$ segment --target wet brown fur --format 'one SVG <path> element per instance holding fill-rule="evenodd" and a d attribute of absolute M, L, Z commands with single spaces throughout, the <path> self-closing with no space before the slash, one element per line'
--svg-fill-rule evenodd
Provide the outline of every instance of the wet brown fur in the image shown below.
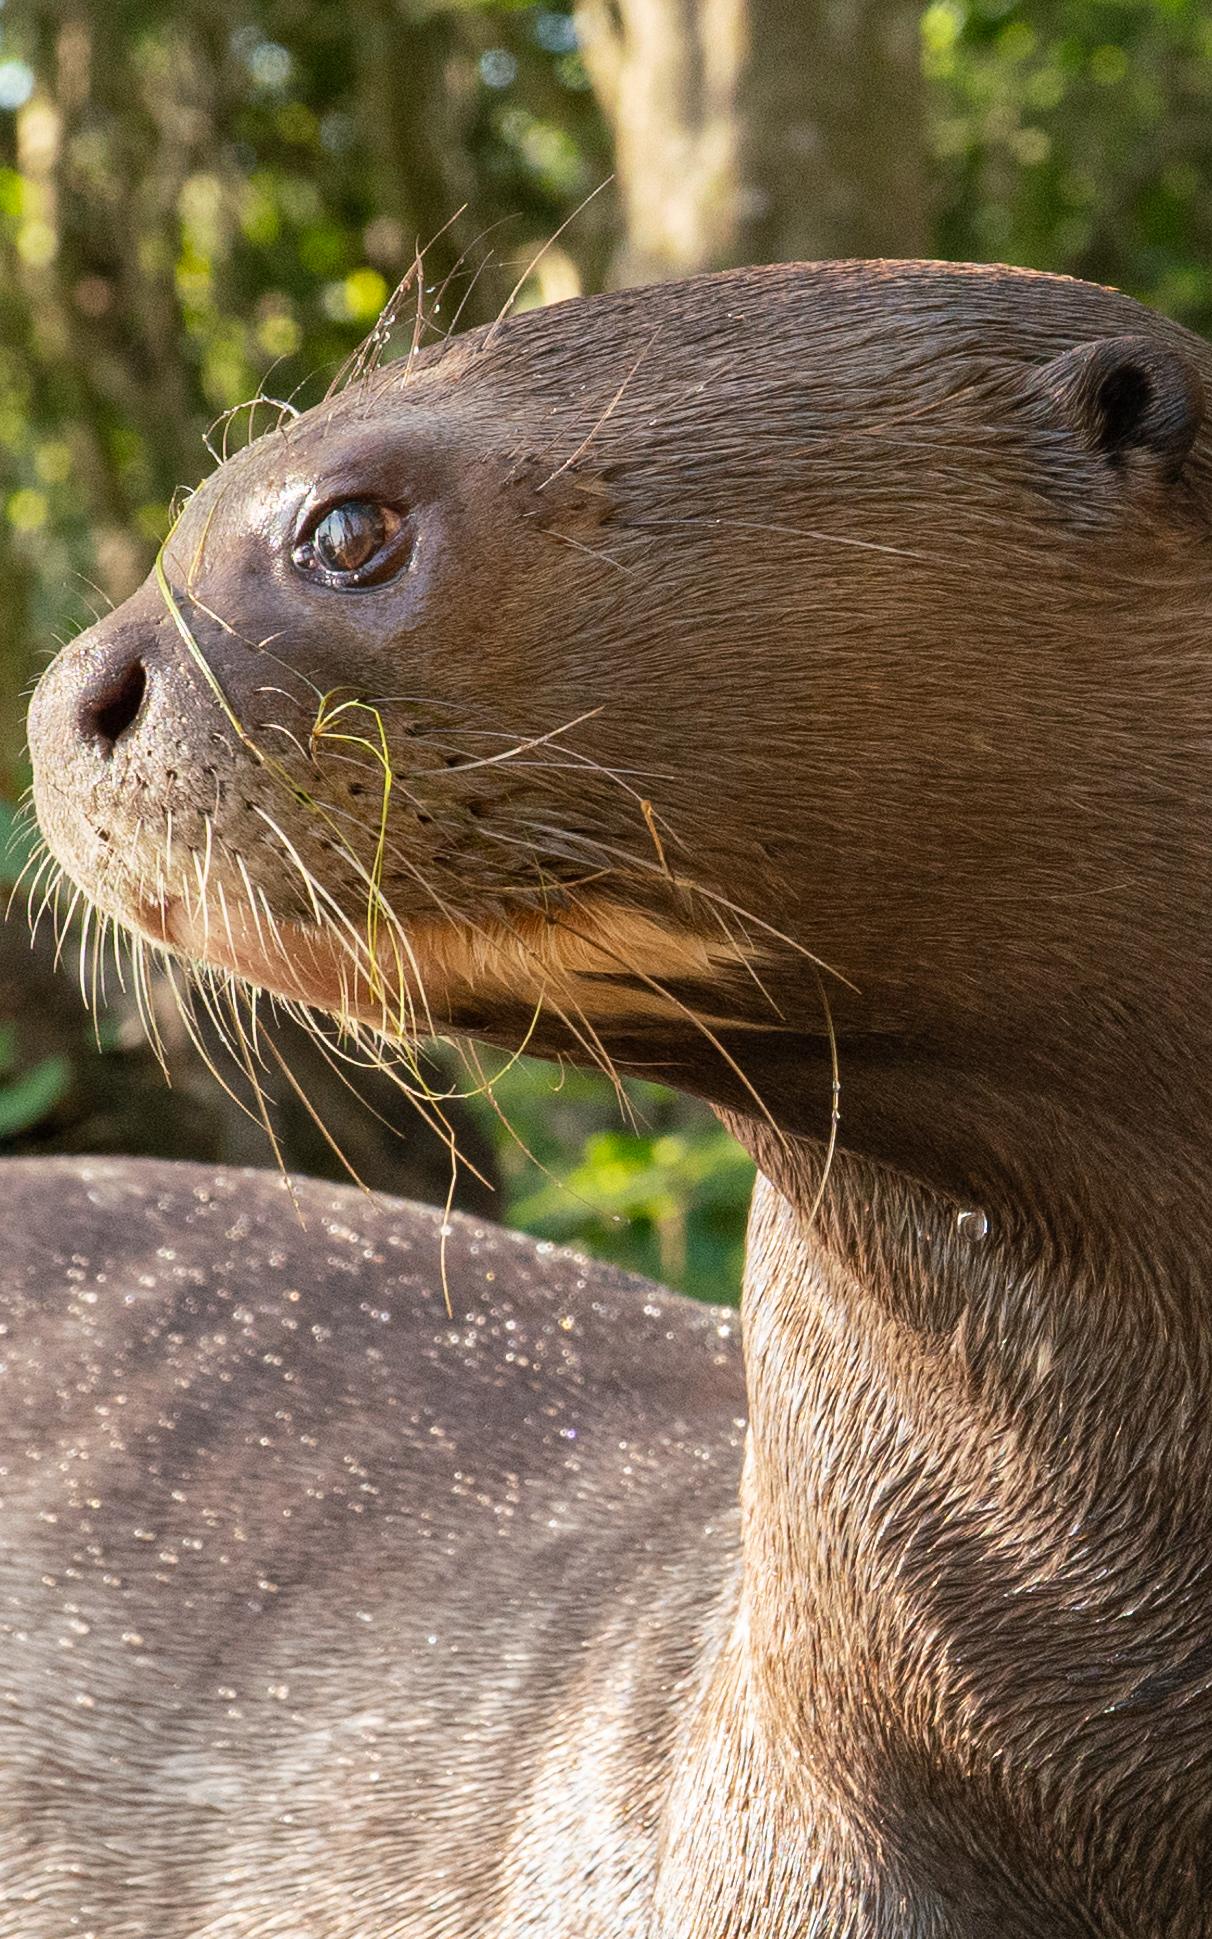
<path fill-rule="evenodd" d="M 225 1502 L 292 1520 L 364 1442 L 384 1452 L 389 1543 L 355 1545 L 339 1580 L 383 1600 L 381 1818 L 335 1749 L 369 1656 L 319 1552 L 340 1539 L 327 1509 L 272 1593 L 296 1706 L 219 1714 L 195 1621 L 223 1687 L 271 1686 L 235 1601 L 204 1539 L 173 1617 L 186 1507 L 162 1578 L 130 1530 L 176 1514 L 159 1441 L 108 1467 L 94 1531 L 158 1639 L 142 1672 L 95 1617 L 80 1648 L 114 1708 L 83 1713 L 53 1640 L 70 1567 L 91 1582 L 70 1517 L 45 1537 L 54 1594 L 34 1623 L 28 1539 L 49 1496 L 45 1429 L 13 1442 L 33 1490 L 5 1575 L 40 1669 L 9 1688 L 19 1768 L 47 1744 L 51 1774 L 14 1782 L 9 1846 L 55 1833 L 97 1871 L 114 1781 L 133 1787 L 130 1856 L 106 1862 L 96 1930 L 113 1935 L 540 1935 L 601 1939 L 950 1939 L 1202 1935 L 1212 1877 L 1212 1479 L 1208 1295 L 1208 617 L 1212 580 L 1212 359 L 1202 343 L 1115 293 L 1026 272 L 892 264 L 760 270 L 558 307 L 379 370 L 230 462 L 197 494 L 165 553 L 169 579 L 239 719 L 284 771 L 258 764 L 215 706 L 153 584 L 68 649 L 45 679 L 31 721 L 42 826 L 67 869 L 125 922 L 298 998 L 666 1076 L 721 1108 L 760 1162 L 745 1301 L 746 1452 L 735 1521 L 734 1388 L 662 1389 L 709 1322 L 676 1301 L 660 1308 L 671 1357 L 647 1374 L 642 1292 L 582 1348 L 574 1417 L 549 1417 L 599 1450 L 570 1492 L 503 1330 L 506 1297 L 548 1339 L 553 1309 L 514 1262 L 494 1291 L 459 1280 L 494 1408 L 459 1384 L 410 1404 L 407 1381 L 442 1337 L 414 1310 L 386 1364 L 402 1433 L 363 1388 L 370 1349 L 265 1182 L 204 1185 L 238 1200 L 236 1251 L 190 1237 L 189 1273 L 131 1337 L 138 1405 L 212 1367 L 228 1390 L 174 1442 L 181 1462 L 219 1461 Z M 194 1182 L 127 1169 L 91 1189 L 58 1171 L 14 1171 L 11 1283 L 33 1282 L 49 1328 L 77 1252 L 81 1284 L 135 1287 L 150 1236 L 169 1249 Z M 267 1313 L 218 1339 L 215 1301 L 241 1298 L 240 1219 L 343 1333 L 295 1375 L 312 1435 L 259 1480 Z M 300 502 L 382 492 L 407 504 L 416 528 L 411 571 L 370 595 L 318 594 L 291 577 L 288 538 Z M 335 915 L 358 930 L 374 870 L 375 764 L 312 736 L 318 696 L 346 690 L 384 714 L 395 782 L 381 897 L 416 954 L 343 956 Z M 91 1309 L 27 1350 L 28 1420 L 122 1362 L 122 1311 L 98 1333 Z M 149 674 L 139 722 L 103 759 L 77 723 L 136 654 Z M 59 1939 L 75 1884 L 41 1870 L 8 1939 Z M 496 1460 L 531 1506 L 486 1567 L 468 1495 L 492 1512 Z M 165 1868 L 222 1848 L 188 1910 L 165 1911 Z M 233 1783 L 222 1806 L 162 1789 L 181 1732 L 190 1784 Z M 821 1192 L 835 1041 L 841 1070 L 841 1143 Z M 364 1313 L 386 1271 L 379 1240 L 348 1279 Z M 614 1411 L 644 1423 L 643 1489 Z M 98 1461 L 102 1428 L 71 1425 L 72 1460 Z M 453 1638 L 442 1677 L 427 1676 L 429 1633 Z M 372 1215 L 407 1245 L 421 1214 Z M 427 1466 L 433 1431 L 458 1467 Z"/>

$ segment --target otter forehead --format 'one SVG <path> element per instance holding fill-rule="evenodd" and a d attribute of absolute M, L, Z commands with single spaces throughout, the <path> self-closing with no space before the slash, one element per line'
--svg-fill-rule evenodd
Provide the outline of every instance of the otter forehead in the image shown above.
<path fill-rule="evenodd" d="M 1181 343 L 1207 372 L 1212 366 L 1207 346 L 1181 327 L 1116 290 L 1055 274 L 1006 266 L 891 261 L 774 265 L 705 274 L 677 282 L 588 296 L 516 316 L 419 353 L 411 376 L 418 380 L 440 371 L 459 389 L 491 388 L 497 407 L 516 406 L 520 419 L 535 424 L 573 398 L 597 394 L 603 366 L 644 350 L 628 393 L 643 399 L 657 388 L 665 405 L 681 394 L 694 395 L 710 413 L 711 390 L 689 391 L 689 382 L 709 375 L 725 396 L 760 398 L 812 388 L 825 405 L 839 382 L 876 389 L 939 358 L 1042 364 L 1064 349 L 1095 338 L 1129 333 L 1149 336 L 1164 344 Z M 741 346 L 748 353 L 741 363 L 716 361 Z"/>
<path fill-rule="evenodd" d="M 207 537 L 273 539 L 320 499 L 408 490 L 415 498 L 473 490 L 479 465 L 486 490 L 536 459 L 535 484 L 566 462 L 578 439 L 592 431 L 580 470 L 659 459 L 672 436 L 723 460 L 802 442 L 813 431 L 854 425 L 856 411 L 887 413 L 933 403 L 1001 370 L 1038 366 L 1072 345 L 1128 332 L 1182 349 L 1212 382 L 1212 360 L 1199 340 L 1116 291 L 1045 273 L 992 266 L 887 263 L 775 266 L 584 298 L 510 318 L 374 370 L 233 456 L 196 491 L 182 515 L 176 538 L 185 552 Z M 719 445 L 728 426 L 745 440 L 730 453 Z"/>
<path fill-rule="evenodd" d="M 1043 363 L 1060 350 L 1097 337 L 1132 332 L 1183 346 L 1206 366 L 1208 349 L 1186 331 L 1117 290 L 1047 273 L 992 265 L 890 262 L 771 266 L 703 275 L 680 282 L 587 296 L 508 318 L 379 366 L 227 461 L 219 474 L 233 488 L 273 468 L 272 444 L 280 446 L 285 471 L 325 465 L 338 438 L 369 458 L 377 438 L 414 435 L 440 442 L 444 427 L 499 451 L 524 431 L 534 436 L 574 405 L 588 409 L 598 400 L 604 368 L 644 351 L 628 390 L 645 404 L 659 388 L 666 406 L 691 392 L 689 379 L 721 376 L 724 397 L 814 388 L 825 405 L 839 380 L 877 388 L 937 357 Z M 744 345 L 747 362 L 717 369 L 715 357 Z M 709 360 L 701 371 L 687 363 L 698 356 Z M 780 361 L 792 349 L 798 361 Z"/>

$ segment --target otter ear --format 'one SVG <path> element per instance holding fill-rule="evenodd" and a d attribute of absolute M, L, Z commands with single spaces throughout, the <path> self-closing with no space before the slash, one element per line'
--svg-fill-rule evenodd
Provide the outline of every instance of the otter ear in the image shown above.
<path fill-rule="evenodd" d="M 1085 448 L 1115 467 L 1145 467 L 1164 484 L 1176 481 L 1203 422 L 1204 396 L 1200 375 L 1180 351 L 1144 336 L 1126 335 L 1082 345 L 1059 356 L 1039 373 L 1045 392 L 1059 405 Z"/>

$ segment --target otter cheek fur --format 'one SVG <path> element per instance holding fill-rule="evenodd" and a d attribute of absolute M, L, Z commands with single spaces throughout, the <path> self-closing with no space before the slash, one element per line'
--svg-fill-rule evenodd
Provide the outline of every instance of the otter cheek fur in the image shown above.
<path fill-rule="evenodd" d="M 220 467 L 189 503 L 146 587 L 58 656 L 30 711 L 38 815 L 57 861 L 109 919 L 185 960 L 405 1041 L 437 1028 L 661 1077 L 714 1102 L 759 1161 L 739 1364 L 727 1319 L 459 1225 L 451 1242 L 456 1326 L 443 1319 L 429 1216 L 307 1188 L 323 1239 L 311 1253 L 272 1180 L 141 1166 L 10 1165 L 14 1231 L 2 1271 L 27 1409 L 8 1431 L 23 1476 L 3 1588 L 33 1674 L 11 1672 L 10 1849 L 60 1849 L 89 1879 L 30 1860 L 20 1939 L 58 1939 L 70 1922 L 165 1939 L 292 1933 L 619 1939 L 945 1939 L 1206 1933 L 1212 1803 L 1208 801 L 1212 496 L 1207 347 L 1114 291 L 1026 272 L 922 263 L 753 270 L 559 305 L 380 368 Z M 78 1577 L 72 1668 L 93 1709 L 69 1710 L 56 1626 Z M 120 1771 L 140 1863 L 114 1851 L 105 1801 Z M 83 1448 L 94 1508 L 48 1458 Z M 63 1278 L 70 1258 L 108 1294 L 85 1308 Z"/>

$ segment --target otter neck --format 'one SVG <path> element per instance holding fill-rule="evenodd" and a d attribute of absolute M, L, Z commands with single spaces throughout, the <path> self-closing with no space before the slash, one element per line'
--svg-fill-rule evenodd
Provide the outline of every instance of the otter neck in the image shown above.
<path fill-rule="evenodd" d="M 1151 1256 L 1165 1273 L 1198 1273 L 1211 1254 L 1212 1228 L 1203 1209 L 1212 1201 L 1212 1000 L 1202 951 L 1152 958 L 1130 988 L 1064 994 L 1007 1025 L 999 1017 L 996 999 L 968 1015 L 954 1006 L 907 1029 L 844 1029 L 839 1038 L 841 1147 L 932 1190 L 960 1210 L 981 1207 L 1009 1245 L 1034 1251 L 1045 1241 L 1056 1249 L 1058 1271 L 1077 1270 L 1098 1251 L 1126 1257 L 1133 1277 Z M 771 1036 L 757 1045 L 738 1042 L 735 1052 L 786 1140 L 743 1104 L 734 1115 L 736 1134 L 792 1204 L 811 1205 L 820 1179 L 820 1149 L 829 1120 L 830 1078 L 826 1046 L 808 1038 Z M 844 1175 L 839 1167 L 837 1199 L 845 1205 Z M 1192 907 L 1207 900 L 1192 888 Z"/>
<path fill-rule="evenodd" d="M 837 1156 L 819 1203 L 820 1150 L 785 1143 L 749 1123 L 746 1140 L 767 1172 L 755 1196 L 744 1304 L 751 1431 L 744 1492 L 745 1624 L 750 1671 L 771 1728 L 859 1835 L 874 1796 L 904 1860 L 911 1864 L 924 1793 L 896 1795 L 908 1770 L 957 1816 L 975 1816 L 972 1841 L 1013 1841 L 1060 1809 L 1089 1817 L 1091 1866 L 1117 1869 L 1151 1815 L 1171 1809 L 1194 1755 L 1212 1782 L 1212 1646 L 1212 1496 L 1204 1453 L 1212 1392 L 1212 1291 L 1206 1191 L 1191 1151 L 1172 1144 L 1165 1176 L 1187 1209 L 1177 1220 L 1151 1171 L 1123 1179 L 1118 1216 L 1089 1229 L 1062 1191 L 1030 1210 L 1007 1189 L 969 1206 L 848 1153 Z M 1134 1718 L 1152 1721 L 1149 1796 L 1142 1806 Z M 1192 1718 L 1205 1734 L 1193 1752 Z"/>

